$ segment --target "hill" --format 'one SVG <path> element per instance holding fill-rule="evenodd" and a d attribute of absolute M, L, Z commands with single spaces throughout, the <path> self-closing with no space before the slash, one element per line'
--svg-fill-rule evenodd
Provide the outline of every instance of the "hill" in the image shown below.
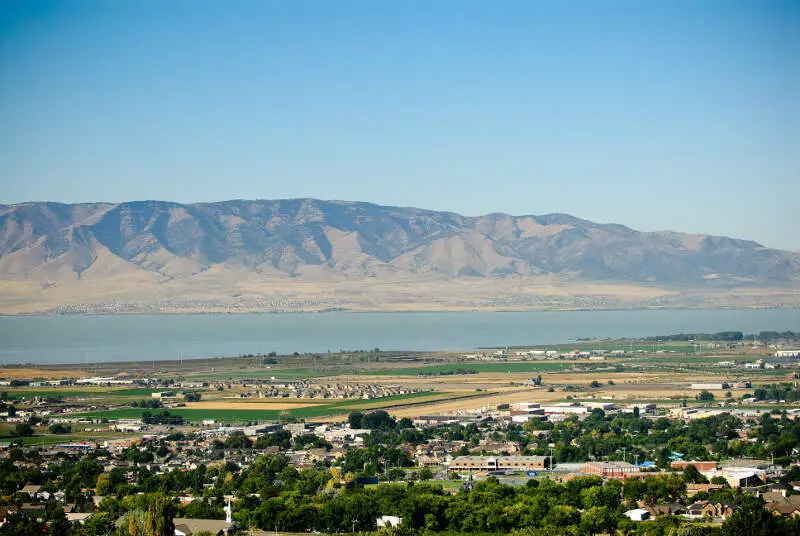
<path fill-rule="evenodd" d="M 0 302 L 0 312 L 108 308 L 112 310 L 219 310 L 316 310 L 330 308 L 434 308 L 441 292 L 442 308 L 554 308 L 640 306 L 635 301 L 659 299 L 665 305 L 679 295 L 675 305 L 686 306 L 688 296 L 734 297 L 752 292 L 752 288 L 793 290 L 800 281 L 800 254 L 767 248 L 754 242 L 723 237 L 665 232 L 643 233 L 621 225 L 600 224 L 563 214 L 513 216 L 501 214 L 468 217 L 453 213 L 352 202 L 294 199 L 182 204 L 159 201 L 66 204 L 30 203 L 0 206 L 0 279 L 6 299 Z M 599 296 L 597 303 L 559 303 L 559 296 Z M 550 298 L 534 303 L 514 303 L 513 295 L 531 294 Z M 765 305 L 784 305 L 788 295 Z M 497 294 L 497 304 L 485 295 Z"/>

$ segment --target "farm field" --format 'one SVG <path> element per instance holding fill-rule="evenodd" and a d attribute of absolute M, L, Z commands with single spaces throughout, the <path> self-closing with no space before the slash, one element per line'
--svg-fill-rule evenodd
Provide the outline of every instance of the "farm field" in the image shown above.
<path fill-rule="evenodd" d="M 280 420 L 288 418 L 309 419 L 333 415 L 345 414 L 351 411 L 386 408 L 414 403 L 423 404 L 454 398 L 453 393 L 431 393 L 427 392 L 395 396 L 369 400 L 339 400 L 328 403 L 297 405 L 291 408 L 282 409 L 273 403 L 243 403 L 219 401 L 209 402 L 207 406 L 195 407 L 191 404 L 186 407 L 172 408 L 167 409 L 171 414 L 179 415 L 193 423 L 206 419 L 211 419 L 223 422 L 239 422 Z M 115 419 L 138 419 L 144 410 L 140 408 L 122 408 L 103 411 L 77 413 L 70 416 L 77 417 Z"/>
<path fill-rule="evenodd" d="M 110 431 L 73 432 L 65 434 L 54 434 L 46 433 L 46 429 L 37 429 L 35 435 L 22 437 L 13 435 L 11 426 L 4 426 L 0 428 L 0 442 L 21 442 L 25 445 L 47 445 L 88 441 L 101 441 L 129 437 L 133 438 L 138 437 L 138 434 L 134 434 Z"/>
<path fill-rule="evenodd" d="M 132 388 L 128 389 L 99 388 L 95 387 L 82 389 L 83 388 L 74 388 L 64 389 L 56 387 L 50 388 L 29 389 L 21 388 L 8 388 L 5 391 L 10 399 L 18 398 L 22 397 L 29 398 L 39 397 L 44 398 L 56 397 L 67 398 L 95 398 L 118 397 L 150 397 L 153 392 L 165 391 L 169 389 Z"/>

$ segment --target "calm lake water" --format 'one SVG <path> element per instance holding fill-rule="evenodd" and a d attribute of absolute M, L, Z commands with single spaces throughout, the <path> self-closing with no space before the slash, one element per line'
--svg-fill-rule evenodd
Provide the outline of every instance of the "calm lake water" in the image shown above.
<path fill-rule="evenodd" d="M 508 346 L 563 343 L 576 338 L 635 337 L 688 332 L 711 332 L 734 330 L 752 333 L 764 330 L 800 330 L 800 309 L 766 310 L 687 310 L 530 312 L 486 313 L 355 313 L 287 314 L 118 316 L 76 316 L 0 317 L 0 364 L 33 363 L 74 363 L 234 356 L 250 353 L 318 352 L 375 348 L 398 350 L 469 350 L 486 346 Z"/>

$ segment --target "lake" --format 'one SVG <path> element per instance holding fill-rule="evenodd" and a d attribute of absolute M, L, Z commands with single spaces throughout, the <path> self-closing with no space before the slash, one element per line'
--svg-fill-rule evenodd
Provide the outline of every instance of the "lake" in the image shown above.
<path fill-rule="evenodd" d="M 0 316 L 0 364 L 39 363 L 84 363 L 234 356 L 252 353 L 319 352 L 376 348 L 395 350 L 469 350 L 489 346 L 514 346 L 564 343 L 575 338 L 640 337 L 686 332 L 712 332 L 732 330 L 754 333 L 764 330 L 800 330 L 800 309 L 751 309 L 747 310 L 636 310 L 628 311 L 372 313 L 247 314 L 91 316 Z"/>

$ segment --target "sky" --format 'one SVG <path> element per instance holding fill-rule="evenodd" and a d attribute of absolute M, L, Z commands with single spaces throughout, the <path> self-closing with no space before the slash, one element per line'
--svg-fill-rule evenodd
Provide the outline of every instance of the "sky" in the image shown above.
<path fill-rule="evenodd" d="M 0 204 L 37 200 L 68 202 L 158 199 L 182 202 L 299 197 L 353 200 L 452 211 L 467 215 L 503 212 L 518 215 L 563 212 L 596 221 L 621 223 L 637 229 L 709 233 L 752 239 L 768 246 L 800 251 L 800 2 L 789 0 L 536 1 L 410 0 L 396 1 L 224 0 L 51 1 L 7 0 L 0 2 Z"/>

